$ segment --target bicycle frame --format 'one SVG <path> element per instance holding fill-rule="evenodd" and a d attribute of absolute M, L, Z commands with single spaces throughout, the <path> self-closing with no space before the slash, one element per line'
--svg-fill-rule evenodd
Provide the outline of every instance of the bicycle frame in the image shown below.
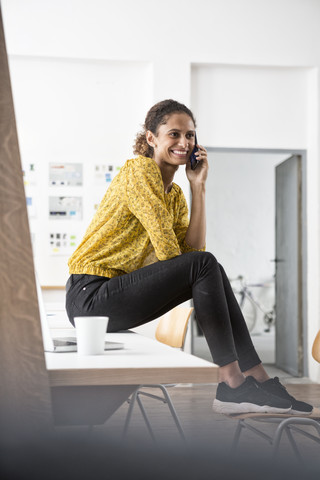
<path fill-rule="evenodd" d="M 267 330 L 265 331 L 270 331 L 270 327 L 274 322 L 275 318 L 275 314 L 274 309 L 270 311 L 266 311 L 256 299 L 254 298 L 252 293 L 245 281 L 243 276 L 239 275 L 236 279 L 230 281 L 237 280 L 240 282 L 240 289 L 233 289 L 234 293 L 240 296 L 239 305 L 242 311 L 244 309 L 245 299 L 247 298 L 251 303 L 253 305 L 264 315 L 263 319 L 267 326 Z M 259 287 L 265 287 L 265 284 L 254 284 L 254 286 Z M 255 324 L 255 320 L 251 326 L 251 331 Z"/>

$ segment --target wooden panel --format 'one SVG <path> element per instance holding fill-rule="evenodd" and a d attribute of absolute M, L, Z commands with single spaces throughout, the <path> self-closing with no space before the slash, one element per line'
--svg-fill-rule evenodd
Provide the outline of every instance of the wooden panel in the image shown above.
<path fill-rule="evenodd" d="M 191 367 L 162 368 L 118 368 L 98 369 L 80 369 L 76 370 L 72 369 L 50 370 L 48 372 L 51 386 L 102 385 L 118 385 L 166 383 L 205 383 L 218 381 L 218 367 L 214 366 L 205 368 L 201 367 Z"/>
<path fill-rule="evenodd" d="M 51 423 L 51 415 L 50 392 L 45 364 L 34 273 L 33 259 L 18 142 L 11 87 L 3 28 L 1 10 L 0 11 L 0 109 L 1 113 L 0 126 L 0 267 L 1 274 L 0 333 L 1 342 L 0 355 L 1 368 L 0 372 L 1 394 L 0 417 L 1 437 L 9 439 L 11 435 L 17 440 L 20 435 L 28 435 L 47 428 Z"/>

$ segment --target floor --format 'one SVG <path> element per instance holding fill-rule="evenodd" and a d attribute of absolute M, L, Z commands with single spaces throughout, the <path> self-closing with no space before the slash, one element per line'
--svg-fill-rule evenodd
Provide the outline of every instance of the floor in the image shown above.
<path fill-rule="evenodd" d="M 169 392 L 181 422 L 187 441 L 193 452 L 205 452 L 210 457 L 219 454 L 219 458 L 225 457 L 230 458 L 231 447 L 237 424 L 237 420 L 218 414 L 213 413 L 211 407 L 217 385 L 210 384 L 193 385 L 177 385 L 170 388 Z M 171 451 L 182 443 L 166 405 L 158 401 L 144 397 L 143 401 L 151 422 L 157 445 L 164 446 Z M 268 442 L 246 430 L 242 435 L 235 459 L 253 458 L 257 462 L 271 461 L 271 447 Z M 122 443 L 121 435 L 128 407 L 125 403 L 104 425 L 94 427 L 92 434 L 96 439 Z M 136 405 L 126 440 L 127 444 L 136 449 L 139 444 L 142 448 L 153 443 L 138 407 Z M 297 444 L 305 465 L 320 474 L 320 445 L 303 436 L 297 434 Z M 320 406 L 320 385 L 311 383 L 301 384 L 286 383 L 287 388 L 290 393 L 318 407 Z M 289 466 L 301 467 L 286 437 L 282 439 L 279 458 L 288 462 Z M 274 425 L 264 424 L 263 431 L 272 435 L 275 429 Z M 312 427 L 307 427 L 306 431 L 310 433 L 316 433 Z M 155 392 L 150 388 L 149 392 Z"/>
<path fill-rule="evenodd" d="M 306 437 L 296 438 L 304 463 L 299 463 L 286 438 L 281 443 L 278 459 L 271 458 L 271 447 L 265 440 L 254 435 L 249 431 L 242 434 L 239 447 L 235 455 L 230 452 L 237 424 L 236 420 L 212 412 L 211 406 L 216 390 L 216 384 L 202 384 L 200 385 L 177 385 L 170 388 L 170 394 L 186 436 L 187 443 L 182 442 L 172 421 L 166 405 L 151 399 L 146 399 L 145 404 L 157 442 L 152 442 L 139 411 L 135 408 L 128 434 L 124 441 L 121 436 L 128 407 L 127 402 L 104 424 L 90 429 L 86 427 L 56 427 L 55 435 L 27 438 L 25 442 L 9 445 L 0 445 L 1 460 L 0 464 L 1 478 L 5 479 L 30 480 L 56 479 L 63 480 L 82 480 L 103 478 L 113 480 L 164 480 L 285 480 L 320 480 L 320 444 L 313 443 Z M 296 396 L 319 406 L 320 402 L 320 384 L 287 384 L 288 390 Z M 268 424 L 263 426 L 265 432 L 270 433 L 274 426 Z"/>

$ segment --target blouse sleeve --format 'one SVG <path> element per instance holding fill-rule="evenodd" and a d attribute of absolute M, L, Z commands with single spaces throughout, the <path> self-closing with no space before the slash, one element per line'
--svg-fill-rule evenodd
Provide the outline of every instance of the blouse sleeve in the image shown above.
<path fill-rule="evenodd" d="M 136 161 L 129 162 L 126 167 L 126 191 L 128 208 L 139 221 L 148 233 L 151 242 L 154 248 L 158 260 L 166 260 L 174 257 L 180 255 L 181 251 L 173 227 L 174 219 L 168 211 L 166 207 L 161 176 L 153 162 L 154 161 L 140 161 L 137 158 Z"/>
<path fill-rule="evenodd" d="M 180 193 L 180 198 L 179 213 L 177 222 L 174 229 L 180 248 L 181 252 L 184 253 L 195 251 L 205 251 L 206 246 L 200 249 L 196 249 L 188 245 L 185 240 L 186 233 L 189 225 L 189 219 L 188 208 L 186 200 L 182 191 L 182 189 Z"/>

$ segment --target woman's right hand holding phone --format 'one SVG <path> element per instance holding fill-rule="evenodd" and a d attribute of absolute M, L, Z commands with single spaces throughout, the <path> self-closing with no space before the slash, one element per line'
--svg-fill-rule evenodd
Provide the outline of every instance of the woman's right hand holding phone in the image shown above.
<path fill-rule="evenodd" d="M 196 160 L 196 163 L 193 168 L 190 160 L 186 166 L 186 171 L 187 177 L 190 183 L 192 188 L 193 185 L 205 184 L 207 178 L 208 172 L 208 164 L 207 153 L 206 149 L 202 146 L 198 144 L 196 144 L 197 151 L 192 152 Z"/>

